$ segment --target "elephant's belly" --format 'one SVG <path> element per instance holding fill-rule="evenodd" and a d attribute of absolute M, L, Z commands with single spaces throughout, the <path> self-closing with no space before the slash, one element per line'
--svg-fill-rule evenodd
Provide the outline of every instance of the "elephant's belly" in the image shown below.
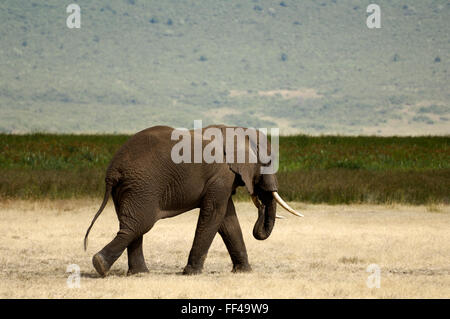
<path fill-rule="evenodd" d="M 189 208 L 177 210 L 160 210 L 159 213 L 160 219 L 168 218 L 176 216 L 188 211 L 198 208 L 199 207 L 191 207 Z"/>
<path fill-rule="evenodd" d="M 162 213 L 163 211 L 165 216 L 171 217 L 195 208 L 200 207 L 201 201 L 205 191 L 205 183 L 202 181 L 190 181 L 188 178 L 182 177 L 178 180 L 172 180 L 162 187 L 162 191 L 159 192 L 159 208 Z"/>

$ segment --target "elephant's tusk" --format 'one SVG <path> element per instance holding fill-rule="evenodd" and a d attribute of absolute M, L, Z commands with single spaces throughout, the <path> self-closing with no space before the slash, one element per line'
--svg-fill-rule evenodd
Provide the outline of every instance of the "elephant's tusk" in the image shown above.
<path fill-rule="evenodd" d="M 287 218 L 281 215 L 276 214 L 276 218 L 281 219 L 285 219 Z"/>
<path fill-rule="evenodd" d="M 297 212 L 288 205 L 280 196 L 277 192 L 272 192 L 273 195 L 278 204 L 284 208 L 286 210 L 292 214 L 297 216 L 299 217 L 303 217 L 305 216 Z"/>

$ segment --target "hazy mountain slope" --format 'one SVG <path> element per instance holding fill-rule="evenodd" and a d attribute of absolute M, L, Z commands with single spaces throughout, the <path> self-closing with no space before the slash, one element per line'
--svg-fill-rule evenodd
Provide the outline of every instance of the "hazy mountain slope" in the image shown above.
<path fill-rule="evenodd" d="M 366 25 L 366 7 L 370 1 L 323 0 L 317 1 L 149 1 L 138 0 L 77 1 L 81 8 L 81 29 L 67 29 L 66 24 L 68 2 L 57 0 L 41 1 L 8 0 L 0 2 L 0 132 L 44 131 L 61 132 L 132 132 L 156 124 L 191 127 L 194 119 L 202 119 L 205 125 L 212 122 L 262 127 L 279 126 L 283 132 L 365 134 L 450 134 L 449 80 L 450 36 L 450 1 L 377 1 L 381 8 L 382 28 L 370 30 Z"/>

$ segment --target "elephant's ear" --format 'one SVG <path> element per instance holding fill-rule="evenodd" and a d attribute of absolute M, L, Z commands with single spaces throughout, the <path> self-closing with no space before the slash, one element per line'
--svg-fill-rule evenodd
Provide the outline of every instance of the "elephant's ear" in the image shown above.
<path fill-rule="evenodd" d="M 244 183 L 248 191 L 252 195 L 254 195 L 254 188 L 253 186 L 258 175 L 258 142 L 257 144 L 258 133 L 255 129 L 251 129 L 236 127 L 226 127 L 222 126 L 221 128 L 224 139 L 224 154 L 225 160 L 231 170 L 236 174 L 238 174 Z M 240 157 L 239 154 L 244 154 L 244 158 Z"/>

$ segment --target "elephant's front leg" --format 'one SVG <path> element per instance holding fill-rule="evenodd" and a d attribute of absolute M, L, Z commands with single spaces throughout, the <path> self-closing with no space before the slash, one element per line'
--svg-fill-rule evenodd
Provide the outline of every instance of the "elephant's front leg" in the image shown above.
<path fill-rule="evenodd" d="M 127 274 L 129 275 L 146 272 L 150 272 L 149 271 L 146 265 L 143 253 L 143 237 L 142 235 L 137 238 L 127 247 L 128 259 L 128 263 L 129 269 Z"/>
<path fill-rule="evenodd" d="M 247 253 L 242 233 L 236 213 L 234 204 L 231 197 L 229 198 L 226 215 L 219 229 L 219 233 L 224 241 L 233 263 L 233 272 L 247 272 L 252 270 L 249 264 L 248 259 Z"/>
<path fill-rule="evenodd" d="M 222 222 L 226 212 L 227 204 L 226 199 L 219 202 L 213 199 L 206 199 L 200 210 L 200 212 L 192 248 L 190 252 L 187 265 L 184 269 L 183 274 L 189 275 L 201 273 L 209 248 Z"/>

